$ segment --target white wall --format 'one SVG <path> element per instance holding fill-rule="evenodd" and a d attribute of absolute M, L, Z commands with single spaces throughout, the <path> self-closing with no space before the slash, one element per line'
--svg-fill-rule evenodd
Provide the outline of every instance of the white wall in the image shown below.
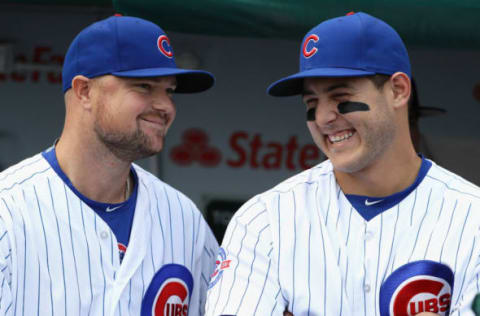
<path fill-rule="evenodd" d="M 299 149 L 293 151 L 295 170 L 289 170 L 285 164 L 287 148 L 283 147 L 284 154 L 282 168 L 272 170 L 247 165 L 237 168 L 230 167 L 226 161 L 239 158 L 229 142 L 232 135 L 244 130 L 250 142 L 257 133 L 265 145 L 257 150 L 260 157 L 272 152 L 274 147 L 265 147 L 272 142 L 284 145 L 295 135 L 299 147 L 312 143 L 305 125 L 305 112 L 299 98 L 273 98 L 266 95 L 265 90 L 270 83 L 285 75 L 297 72 L 298 43 L 293 41 L 199 36 L 169 33 L 177 57 L 186 52 L 195 52 L 203 69 L 213 72 L 217 79 L 216 86 L 205 94 L 176 96 L 178 112 L 177 118 L 168 136 L 166 148 L 159 156 L 159 173 L 161 178 L 187 194 L 202 208 L 212 199 L 246 199 L 269 188 L 284 179 L 298 172 Z M 410 53 L 422 104 L 446 108 L 449 115 L 421 120 L 421 128 L 441 164 L 457 171 L 472 181 L 480 184 L 480 168 L 476 167 L 480 156 L 480 104 L 472 98 L 472 87 L 479 82 L 480 51 L 417 49 L 411 48 Z M 41 71 L 39 82 L 32 82 L 31 73 L 24 83 L 11 80 L 0 80 L 0 128 L 11 133 L 11 138 L 0 138 L 0 161 L 9 164 L 42 150 L 51 145 L 60 132 L 63 124 L 64 109 L 61 85 L 49 83 L 45 73 Z M 34 11 L 26 7 L 0 7 L 0 40 L 12 40 L 15 44 L 16 52 L 24 54 L 31 62 L 35 47 L 44 46 L 52 49 L 41 57 L 47 59 L 54 55 L 63 55 L 69 43 L 79 30 L 107 13 L 101 11 L 62 9 Z M 198 162 L 183 168 L 170 159 L 171 149 L 181 144 L 183 131 L 193 127 L 203 129 L 209 135 L 209 145 L 221 151 L 222 159 L 216 167 L 202 167 Z M 246 139 L 238 145 L 248 147 Z M 147 160 L 141 165 L 152 166 Z"/>

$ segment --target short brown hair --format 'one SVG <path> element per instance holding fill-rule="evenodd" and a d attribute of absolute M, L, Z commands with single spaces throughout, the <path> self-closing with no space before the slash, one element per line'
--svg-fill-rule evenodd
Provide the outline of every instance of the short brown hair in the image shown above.
<path fill-rule="evenodd" d="M 389 80 L 391 76 L 389 75 L 380 74 L 376 74 L 372 76 L 371 76 L 366 77 L 373 82 L 377 89 L 379 89 L 383 87 L 385 83 Z"/>

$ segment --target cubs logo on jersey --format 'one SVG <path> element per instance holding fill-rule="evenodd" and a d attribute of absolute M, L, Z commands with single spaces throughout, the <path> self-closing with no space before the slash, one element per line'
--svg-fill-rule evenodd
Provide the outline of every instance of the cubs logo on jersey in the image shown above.
<path fill-rule="evenodd" d="M 190 301 L 190 297 L 193 289 L 193 278 L 189 270 L 184 266 L 177 264 L 166 264 L 154 276 L 147 290 L 142 303 L 141 316 L 186 316 L 188 313 L 188 309 Z"/>
<path fill-rule="evenodd" d="M 400 316 L 415 315 L 422 312 L 432 312 L 444 316 L 449 314 L 454 278 L 453 272 L 448 266 L 432 261 L 423 260 L 409 263 L 401 267 L 392 273 L 383 284 L 380 290 L 380 311 L 382 316 Z"/>
<path fill-rule="evenodd" d="M 219 252 L 215 261 L 216 267 L 214 271 L 210 277 L 211 281 L 208 287 L 208 289 L 209 289 L 215 285 L 221 278 L 224 270 L 230 267 L 231 260 L 226 260 L 226 253 L 224 249 L 223 248 L 219 248 Z"/>

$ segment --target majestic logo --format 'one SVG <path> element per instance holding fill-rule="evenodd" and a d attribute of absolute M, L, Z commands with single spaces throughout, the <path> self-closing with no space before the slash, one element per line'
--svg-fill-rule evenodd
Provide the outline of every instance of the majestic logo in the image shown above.
<path fill-rule="evenodd" d="M 193 278 L 189 270 L 184 266 L 176 264 L 166 264 L 154 276 L 147 290 L 144 298 L 142 302 L 141 316 L 187 316 L 189 307 L 191 294 L 193 289 Z"/>
<path fill-rule="evenodd" d="M 215 270 L 210 277 L 211 277 L 211 281 L 208 287 L 209 289 L 215 285 L 221 278 L 224 270 L 230 267 L 231 260 L 226 260 L 226 254 L 224 249 L 220 247 L 217 257 L 216 262 L 216 266 Z"/>
<path fill-rule="evenodd" d="M 303 44 L 302 52 L 304 57 L 307 58 L 309 58 L 313 56 L 318 50 L 316 47 L 309 49 L 309 43 L 313 41 L 315 43 L 319 41 L 319 37 L 315 34 L 310 34 L 305 40 Z"/>
<path fill-rule="evenodd" d="M 209 167 L 213 167 L 219 164 L 221 160 L 221 152 L 216 148 L 208 145 L 209 140 L 208 135 L 202 130 L 193 128 L 185 131 L 182 136 L 183 144 L 173 147 L 170 153 L 170 156 L 173 161 L 178 164 L 184 166 L 190 165 L 194 161 L 198 161 L 202 166 Z"/>
<path fill-rule="evenodd" d="M 448 315 L 450 308 L 451 298 L 453 287 L 453 272 L 448 266 L 432 261 L 423 260 L 410 263 L 401 267 L 392 273 L 383 284 L 380 290 L 380 310 L 381 316 L 400 316 L 415 315 L 422 312 L 431 312 L 440 315 Z"/>
<path fill-rule="evenodd" d="M 371 206 L 379 203 L 383 201 L 383 199 L 381 200 L 372 201 L 368 201 L 368 199 L 365 200 L 365 205 L 367 206 Z"/>
<path fill-rule="evenodd" d="M 170 43 L 169 38 L 165 35 L 161 35 L 157 40 L 157 46 L 161 53 L 167 57 L 168 58 L 172 58 L 173 56 L 173 52 Z"/>

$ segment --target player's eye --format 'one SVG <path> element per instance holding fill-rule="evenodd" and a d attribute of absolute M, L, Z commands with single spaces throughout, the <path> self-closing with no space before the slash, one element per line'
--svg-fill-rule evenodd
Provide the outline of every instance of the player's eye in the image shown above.
<path fill-rule="evenodd" d="M 166 90 L 167 94 L 171 95 L 174 94 L 175 90 L 175 88 L 167 88 Z"/>
<path fill-rule="evenodd" d="M 152 88 L 151 84 L 147 83 L 138 83 L 136 86 L 141 89 L 147 91 L 151 91 L 152 89 Z"/>
<path fill-rule="evenodd" d="M 316 106 L 317 104 L 317 99 L 313 98 L 304 98 L 303 101 L 307 108 L 307 110 Z"/>

